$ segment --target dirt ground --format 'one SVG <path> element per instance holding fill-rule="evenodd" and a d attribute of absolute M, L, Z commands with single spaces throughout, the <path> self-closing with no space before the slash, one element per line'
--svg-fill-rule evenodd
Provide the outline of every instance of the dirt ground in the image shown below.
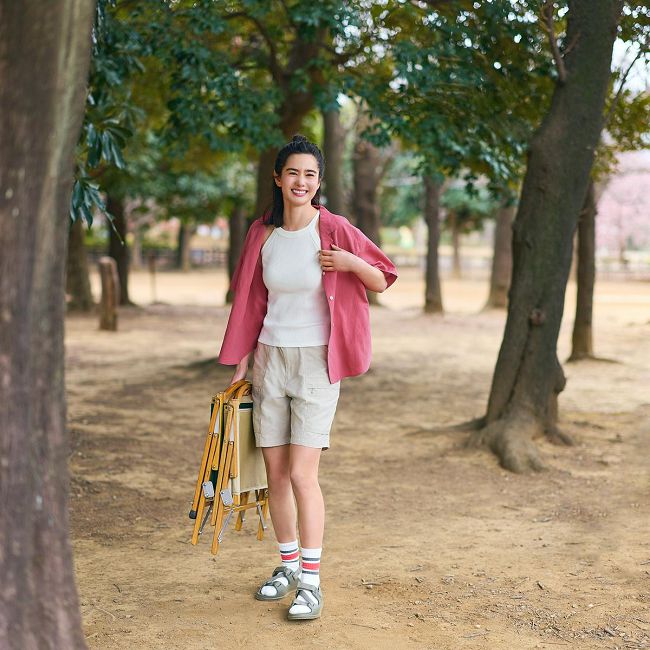
<path fill-rule="evenodd" d="M 447 316 L 425 317 L 420 310 L 422 287 L 417 271 L 406 268 L 397 284 L 381 298 L 384 307 L 373 309 L 374 359 L 370 373 L 344 382 L 330 450 L 322 456 L 321 481 L 326 500 L 327 519 L 322 570 L 325 604 L 323 617 L 315 622 L 287 623 L 285 602 L 263 604 L 252 599 L 255 589 L 277 563 L 274 534 L 258 543 L 252 518 L 240 533 L 230 530 L 217 557 L 212 557 L 205 538 L 196 548 L 189 543 L 192 523 L 188 515 L 207 425 L 210 396 L 227 384 L 231 371 L 214 363 L 228 312 L 223 306 L 225 280 L 221 271 L 158 274 L 154 298 L 147 274 L 133 274 L 131 292 L 140 307 L 121 310 L 119 333 L 99 332 L 96 317 L 70 316 L 66 323 L 68 411 L 72 443 L 71 519 L 78 585 L 88 646 L 97 649 L 170 649 L 311 647 L 328 649 L 583 648 L 650 648 L 650 283 L 598 284 L 595 309 L 596 353 L 615 361 L 565 365 L 569 383 L 561 398 L 561 426 L 577 440 L 573 448 L 538 442 L 547 470 L 530 476 L 505 473 L 489 452 L 463 449 L 464 433 L 433 433 L 430 429 L 483 414 L 505 314 L 480 311 L 487 289 L 485 281 L 444 282 Z M 571 317 L 561 332 L 560 357 L 568 357 Z M 569 288 L 566 314 L 572 314 L 574 286 Z"/>

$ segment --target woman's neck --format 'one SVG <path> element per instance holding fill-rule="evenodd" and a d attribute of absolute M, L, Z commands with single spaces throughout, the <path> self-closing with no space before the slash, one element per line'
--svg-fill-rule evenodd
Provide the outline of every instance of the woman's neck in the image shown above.
<path fill-rule="evenodd" d="M 317 208 L 310 204 L 308 205 L 296 207 L 288 205 L 285 202 L 283 216 L 283 229 L 290 231 L 299 230 L 307 226 L 315 215 Z"/>

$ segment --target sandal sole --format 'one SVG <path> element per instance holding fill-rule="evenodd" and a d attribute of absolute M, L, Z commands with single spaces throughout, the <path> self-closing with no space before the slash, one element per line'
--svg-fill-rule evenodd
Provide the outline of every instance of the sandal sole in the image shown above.
<path fill-rule="evenodd" d="M 317 619 L 321 617 L 322 610 L 315 614 L 293 614 L 295 615 L 288 614 L 286 618 L 290 621 L 311 620 Z"/>
<path fill-rule="evenodd" d="M 255 599 L 259 601 L 276 601 L 285 599 L 288 596 L 294 592 L 288 591 L 286 594 L 279 596 L 272 597 L 263 595 L 264 594 L 255 593 Z"/>

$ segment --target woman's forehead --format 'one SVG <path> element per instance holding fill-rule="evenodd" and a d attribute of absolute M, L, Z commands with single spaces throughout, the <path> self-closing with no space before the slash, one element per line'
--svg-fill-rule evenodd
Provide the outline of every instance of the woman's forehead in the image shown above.
<path fill-rule="evenodd" d="M 283 169 L 294 169 L 300 171 L 313 171 L 318 172 L 319 170 L 318 160 L 311 154 L 301 153 L 298 153 L 289 155 Z"/>

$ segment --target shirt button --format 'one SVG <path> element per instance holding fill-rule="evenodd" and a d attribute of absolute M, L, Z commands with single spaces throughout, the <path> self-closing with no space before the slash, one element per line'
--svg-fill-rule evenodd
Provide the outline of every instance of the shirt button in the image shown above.
<path fill-rule="evenodd" d="M 330 300 L 334 300 L 334 296 L 332 295 L 330 295 L 329 298 Z"/>

